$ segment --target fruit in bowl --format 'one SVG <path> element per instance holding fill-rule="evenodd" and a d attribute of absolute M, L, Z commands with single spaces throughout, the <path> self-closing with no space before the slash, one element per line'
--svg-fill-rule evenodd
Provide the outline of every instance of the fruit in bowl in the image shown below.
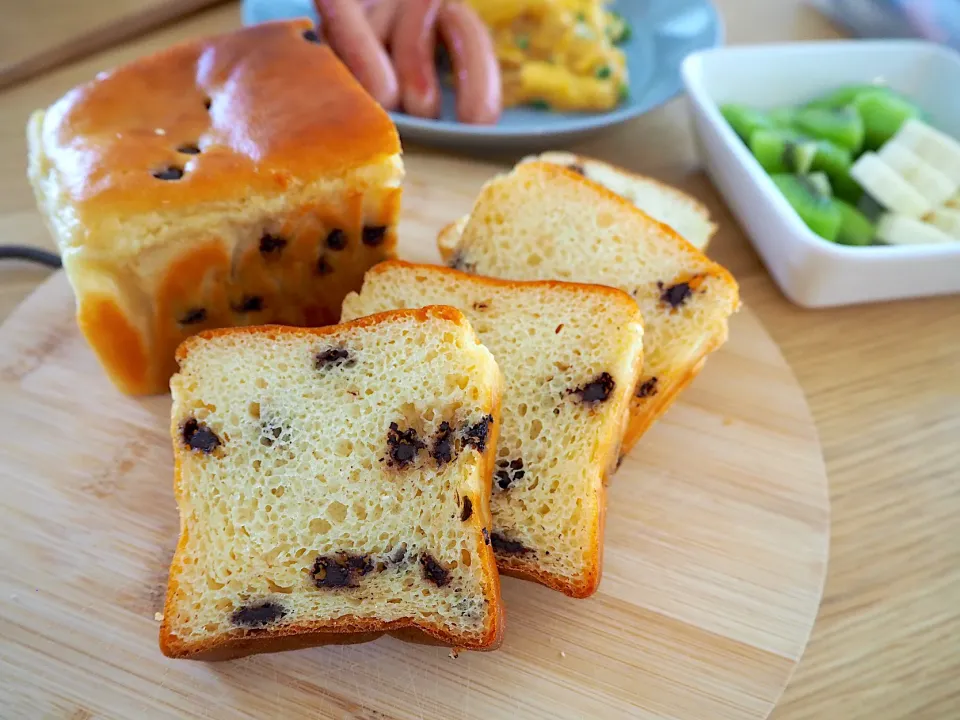
<path fill-rule="evenodd" d="M 725 104 L 720 112 L 807 226 L 823 239 L 843 245 L 905 245 L 960 242 L 960 143 L 925 123 L 923 110 L 907 98 L 886 87 L 875 85 L 850 85 L 833 90 L 800 106 L 766 111 L 738 104 Z"/>

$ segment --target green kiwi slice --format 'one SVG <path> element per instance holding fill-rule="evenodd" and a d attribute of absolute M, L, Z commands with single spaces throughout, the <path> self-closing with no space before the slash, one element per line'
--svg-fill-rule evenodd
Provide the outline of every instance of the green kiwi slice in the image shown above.
<path fill-rule="evenodd" d="M 841 220 L 839 229 L 836 236 L 835 241 L 840 244 L 854 246 L 865 246 L 872 243 L 876 234 L 876 229 L 873 223 L 863 214 L 852 205 L 842 200 L 835 198 L 831 201 L 840 214 Z"/>
<path fill-rule="evenodd" d="M 794 173 L 805 174 L 810 170 L 817 151 L 816 142 L 800 137 L 793 133 L 781 130 L 757 130 L 752 135 L 749 142 L 750 150 L 767 173 Z"/>
<path fill-rule="evenodd" d="M 862 93 L 853 101 L 852 106 L 861 116 L 864 128 L 864 145 L 866 149 L 873 150 L 879 149 L 896 134 L 907 119 L 921 117 L 921 111 L 916 105 L 896 95 L 879 91 Z"/>
<path fill-rule="evenodd" d="M 776 126 L 767 113 L 744 105 L 736 104 L 727 104 L 720 107 L 720 112 L 736 133 L 745 143 L 749 143 L 750 138 L 755 131 L 762 129 L 772 129 Z"/>
<path fill-rule="evenodd" d="M 829 141 L 853 153 L 857 153 L 862 148 L 864 137 L 864 122 L 859 112 L 851 107 L 845 107 L 836 109 L 816 108 L 806 108 L 797 112 L 795 123 L 797 129 L 815 138 Z"/>
<path fill-rule="evenodd" d="M 816 177 L 808 175 L 782 174 L 773 174 L 771 178 L 785 198 L 811 230 L 827 240 L 835 242 L 842 221 L 841 212 L 834 204 L 829 194 L 823 192 L 823 184 L 827 182 L 825 176 Z"/>

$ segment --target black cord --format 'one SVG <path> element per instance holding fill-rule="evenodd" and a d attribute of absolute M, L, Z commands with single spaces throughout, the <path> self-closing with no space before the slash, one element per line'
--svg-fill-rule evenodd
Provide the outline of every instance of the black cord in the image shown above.
<path fill-rule="evenodd" d="M 13 259 L 36 263 L 47 267 L 56 269 L 62 267 L 62 263 L 60 258 L 57 254 L 34 247 L 15 245 L 0 245 L 0 260 Z"/>

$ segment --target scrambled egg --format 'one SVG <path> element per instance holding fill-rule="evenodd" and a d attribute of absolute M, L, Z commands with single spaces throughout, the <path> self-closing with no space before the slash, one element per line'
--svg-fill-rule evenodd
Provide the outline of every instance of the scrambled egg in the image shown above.
<path fill-rule="evenodd" d="M 624 53 L 616 46 L 629 38 L 630 29 L 621 16 L 605 8 L 608 0 L 468 0 L 491 31 L 502 76 L 505 107 L 525 104 L 564 111 L 600 111 L 612 109 L 627 96 L 628 79 Z"/>

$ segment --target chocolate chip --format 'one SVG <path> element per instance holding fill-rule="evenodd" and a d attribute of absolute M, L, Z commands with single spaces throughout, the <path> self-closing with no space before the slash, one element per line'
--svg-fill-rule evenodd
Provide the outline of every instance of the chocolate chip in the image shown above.
<path fill-rule="evenodd" d="M 467 521 L 472 515 L 473 510 L 472 501 L 468 496 L 463 499 L 463 506 L 460 517 L 461 521 Z"/>
<path fill-rule="evenodd" d="M 658 377 L 653 376 L 641 383 L 636 390 L 636 397 L 641 398 L 653 397 L 658 391 Z"/>
<path fill-rule="evenodd" d="M 321 41 L 319 36 L 317 32 L 313 29 L 309 29 L 304 31 L 302 35 L 305 40 L 312 43 L 320 43 Z"/>
<path fill-rule="evenodd" d="M 482 533 L 485 545 L 490 545 L 491 543 L 490 536 L 488 531 L 486 527 L 482 528 Z"/>
<path fill-rule="evenodd" d="M 206 320 L 207 314 L 205 308 L 192 308 L 183 315 L 179 321 L 180 325 L 190 325 L 202 323 Z"/>
<path fill-rule="evenodd" d="M 402 431 L 396 422 L 391 422 L 387 439 L 391 464 L 400 467 L 405 467 L 415 460 L 419 451 L 425 448 L 425 444 L 419 439 L 416 430 L 412 428 Z"/>
<path fill-rule="evenodd" d="M 456 452 L 454 431 L 448 422 L 444 421 L 440 425 L 437 433 L 434 439 L 431 455 L 441 467 L 444 463 L 451 462 Z"/>
<path fill-rule="evenodd" d="M 403 545 L 401 545 L 389 555 L 387 559 L 391 563 L 396 565 L 400 563 L 404 560 L 406 553 L 406 547 Z"/>
<path fill-rule="evenodd" d="M 234 625 L 253 628 L 265 626 L 276 622 L 287 614 L 287 610 L 283 607 L 276 603 L 267 601 L 259 604 L 246 606 L 234 612 L 231 616 L 231 621 Z"/>
<path fill-rule="evenodd" d="M 232 305 L 232 309 L 238 313 L 259 312 L 264 309 L 264 301 L 262 297 L 258 296 L 245 296 L 240 303 Z"/>
<path fill-rule="evenodd" d="M 465 444 L 472 446 L 482 453 L 485 450 L 489 432 L 489 427 L 494 421 L 491 415 L 487 415 L 474 425 L 466 427 L 463 431 L 463 440 Z"/>
<path fill-rule="evenodd" d="M 461 251 L 457 251 L 450 259 L 448 262 L 448 266 L 454 269 L 469 273 L 475 272 L 477 264 L 468 262 Z"/>
<path fill-rule="evenodd" d="M 259 250 L 262 255 L 278 254 L 284 249 L 288 242 L 286 239 L 267 233 L 261 236 L 259 244 Z"/>
<path fill-rule="evenodd" d="M 356 358 L 352 355 L 348 349 L 341 347 L 333 347 L 317 353 L 315 357 L 315 368 L 319 370 L 331 367 L 353 367 L 356 363 Z"/>
<path fill-rule="evenodd" d="M 182 424 L 181 431 L 183 442 L 193 450 L 200 451 L 209 454 L 222 444 L 220 438 L 206 425 L 198 421 L 194 418 L 191 418 Z"/>
<path fill-rule="evenodd" d="M 325 257 L 321 255 L 318 260 L 316 264 L 316 273 L 321 276 L 329 274 L 333 272 L 333 268 L 327 261 Z"/>
<path fill-rule="evenodd" d="M 337 251 L 343 250 L 347 245 L 348 239 L 346 233 L 341 229 L 334 229 L 329 232 L 325 241 L 328 248 Z"/>
<path fill-rule="evenodd" d="M 517 541 L 508 539 L 497 533 L 491 534 L 491 542 L 494 550 L 503 554 L 526 554 L 533 551 Z"/>
<path fill-rule="evenodd" d="M 615 381 L 609 373 L 603 372 L 593 380 L 582 386 L 568 392 L 579 395 L 582 402 L 591 404 L 606 401 L 615 388 Z"/>
<path fill-rule="evenodd" d="M 204 100 L 204 106 L 206 110 L 210 109 L 212 105 L 212 101 L 211 98 L 207 97 Z"/>
<path fill-rule="evenodd" d="M 443 587 L 449 583 L 451 579 L 450 572 L 444 568 L 429 554 L 424 553 L 420 555 L 420 563 L 423 570 L 424 577 L 439 587 Z"/>
<path fill-rule="evenodd" d="M 202 150 L 195 144 L 189 143 L 181 145 L 177 148 L 177 152 L 183 154 L 187 154 L 191 155 L 200 154 Z"/>
<path fill-rule="evenodd" d="M 583 166 L 579 164 L 574 163 L 567 165 L 567 169 L 582 176 L 586 176 L 585 170 Z"/>
<path fill-rule="evenodd" d="M 682 282 L 665 288 L 662 282 L 656 283 L 661 290 L 660 300 L 675 309 L 681 306 L 692 295 L 692 291 L 688 283 Z"/>
<path fill-rule="evenodd" d="M 364 244 L 373 247 L 381 245 L 384 242 L 387 229 L 387 226 L 364 226 L 362 230 L 362 240 Z"/>
<path fill-rule="evenodd" d="M 177 166 L 168 166 L 168 167 L 156 170 L 151 174 L 158 179 L 167 181 L 178 180 L 182 178 L 184 174 L 184 170 Z"/>
<path fill-rule="evenodd" d="M 316 587 L 325 589 L 332 588 L 357 587 L 362 576 L 372 571 L 374 566 L 369 557 L 351 554 L 341 551 L 329 556 L 317 556 L 311 572 Z"/>
<path fill-rule="evenodd" d="M 521 458 L 510 461 L 505 459 L 498 461 L 498 469 L 495 474 L 498 487 L 502 490 L 507 490 L 516 482 L 522 479 L 525 475 L 523 462 Z"/>

